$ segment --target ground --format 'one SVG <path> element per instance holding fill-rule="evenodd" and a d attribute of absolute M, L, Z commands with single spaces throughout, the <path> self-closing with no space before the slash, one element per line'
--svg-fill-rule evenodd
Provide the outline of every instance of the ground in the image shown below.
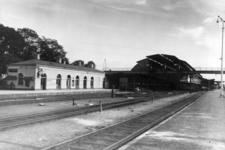
<path fill-rule="evenodd" d="M 77 137 L 85 133 L 97 130 L 98 129 L 127 119 L 148 111 L 151 111 L 166 105 L 175 101 L 183 97 L 189 96 L 191 94 L 182 94 L 182 95 L 156 100 L 153 102 L 150 101 L 130 106 L 108 110 L 101 112 L 96 112 L 88 114 L 66 118 L 42 123 L 38 123 L 21 127 L 14 128 L 9 130 L 3 131 L 0 132 L 0 150 L 29 150 L 41 148 L 51 145 L 73 138 Z M 26 107 L 22 105 L 19 105 L 16 107 Z M 15 110 L 16 106 L 12 106 Z M 41 106 L 35 105 L 36 107 L 40 107 Z M 21 112 L 24 109 L 20 108 Z M 85 102 L 89 102 L 88 100 Z"/>
<path fill-rule="evenodd" d="M 225 98 L 219 98 L 219 91 L 211 91 L 202 96 L 199 100 L 179 113 L 173 117 L 162 123 L 153 129 L 147 132 L 131 142 L 119 150 L 155 150 L 217 150 L 225 150 L 225 119 L 224 121 L 225 113 Z"/>

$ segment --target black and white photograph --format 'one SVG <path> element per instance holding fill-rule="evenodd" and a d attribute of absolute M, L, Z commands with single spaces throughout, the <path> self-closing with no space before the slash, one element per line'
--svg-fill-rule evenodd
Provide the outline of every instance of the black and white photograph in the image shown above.
<path fill-rule="evenodd" d="M 224 58 L 225 0 L 83 0 L 0 0 L 0 150 L 225 150 L 225 62 Z"/>

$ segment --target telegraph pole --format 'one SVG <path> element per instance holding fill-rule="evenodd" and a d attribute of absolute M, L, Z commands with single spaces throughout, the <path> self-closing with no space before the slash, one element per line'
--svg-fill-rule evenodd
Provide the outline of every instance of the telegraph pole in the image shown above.
<path fill-rule="evenodd" d="M 223 97 L 221 98 L 225 97 L 223 94 L 223 44 L 224 30 L 224 22 L 225 22 L 219 15 L 218 18 L 217 23 L 219 23 L 219 20 L 222 24 L 222 41 L 221 56 L 221 90 L 220 97 Z"/>

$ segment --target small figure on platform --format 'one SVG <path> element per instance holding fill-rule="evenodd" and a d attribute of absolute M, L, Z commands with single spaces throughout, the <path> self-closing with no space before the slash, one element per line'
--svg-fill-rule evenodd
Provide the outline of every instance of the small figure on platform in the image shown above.
<path fill-rule="evenodd" d="M 135 91 L 139 91 L 141 90 L 137 87 L 136 86 Z"/>

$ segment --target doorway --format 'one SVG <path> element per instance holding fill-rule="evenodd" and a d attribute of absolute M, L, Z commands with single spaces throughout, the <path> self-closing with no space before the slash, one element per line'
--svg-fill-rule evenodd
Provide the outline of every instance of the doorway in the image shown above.
<path fill-rule="evenodd" d="M 46 89 L 47 81 L 47 75 L 46 74 L 42 74 L 41 77 L 41 88 L 42 90 L 46 90 L 47 88 Z"/>

